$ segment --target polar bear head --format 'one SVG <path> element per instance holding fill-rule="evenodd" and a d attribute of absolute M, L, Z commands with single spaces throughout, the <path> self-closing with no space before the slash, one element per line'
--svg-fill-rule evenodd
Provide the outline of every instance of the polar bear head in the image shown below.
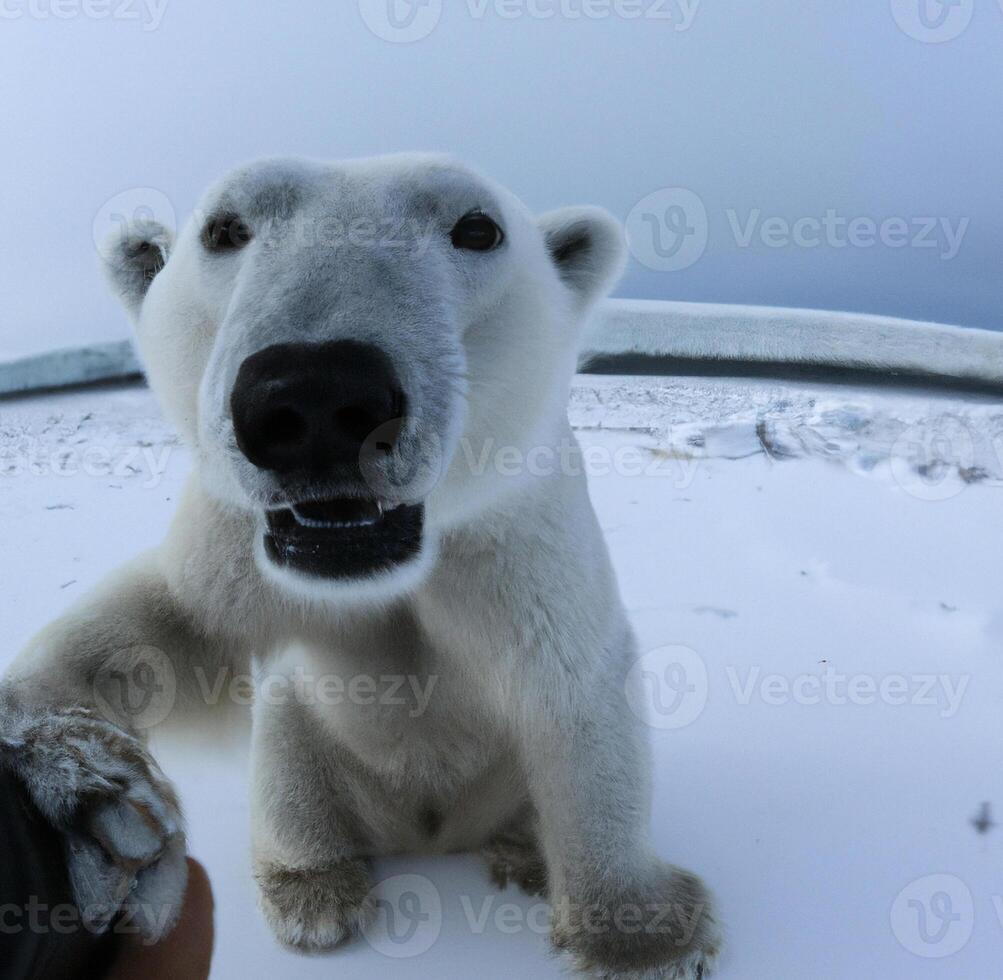
<path fill-rule="evenodd" d="M 334 163 L 271 159 L 243 167 L 213 186 L 177 238 L 152 221 L 135 222 L 103 249 L 107 276 L 136 323 L 140 354 L 161 405 L 194 450 L 201 485 L 216 498 L 254 519 L 257 561 L 265 573 L 295 594 L 387 596 L 413 587 L 432 563 L 441 534 L 476 520 L 531 478 L 491 463 L 500 451 L 511 461 L 563 437 L 568 392 L 583 320 L 620 274 L 623 259 L 622 232 L 611 216 L 595 208 L 570 208 L 535 217 L 511 193 L 448 158 L 398 156 Z"/>

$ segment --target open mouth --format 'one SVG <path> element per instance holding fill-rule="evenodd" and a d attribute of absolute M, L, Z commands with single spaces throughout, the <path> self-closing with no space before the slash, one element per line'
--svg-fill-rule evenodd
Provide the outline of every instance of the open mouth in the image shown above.
<path fill-rule="evenodd" d="M 323 501 L 302 502 L 266 512 L 265 551 L 269 559 L 277 566 L 318 577 L 332 579 L 359 578 L 391 570 L 415 557 L 421 549 L 424 509 L 422 504 L 387 507 L 378 500 L 362 498 L 337 498 Z"/>

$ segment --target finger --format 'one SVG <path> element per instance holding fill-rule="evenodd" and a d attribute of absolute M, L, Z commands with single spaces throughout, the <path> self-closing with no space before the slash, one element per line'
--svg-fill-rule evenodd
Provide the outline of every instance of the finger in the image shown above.
<path fill-rule="evenodd" d="M 136 876 L 135 885 L 122 904 L 123 920 L 130 930 L 148 943 L 158 942 L 168 935 L 175 926 L 181 912 L 186 890 L 188 867 L 185 856 L 186 844 L 184 835 L 178 834 L 168 840 L 162 854 L 153 864 L 139 871 Z"/>
<path fill-rule="evenodd" d="M 204 869 L 190 858 L 187 862 L 187 886 L 180 918 L 173 930 L 154 946 L 131 937 L 126 940 L 106 980 L 206 980 L 209 975 L 214 938 L 213 899 L 210 883 Z"/>

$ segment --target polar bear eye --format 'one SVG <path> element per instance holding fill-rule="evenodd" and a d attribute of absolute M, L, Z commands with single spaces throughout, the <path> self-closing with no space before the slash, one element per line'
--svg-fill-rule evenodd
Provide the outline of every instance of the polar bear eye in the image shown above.
<path fill-rule="evenodd" d="M 252 237 L 250 228 L 240 217 L 234 214 L 222 214 L 209 219 L 202 232 L 202 243 L 207 250 L 217 252 L 235 251 L 241 249 L 249 243 Z"/>
<path fill-rule="evenodd" d="M 480 212 L 472 212 L 459 220 L 451 234 L 451 239 L 455 248 L 481 252 L 489 251 L 498 247 L 504 239 L 504 234 L 501 228 L 488 216 Z"/>

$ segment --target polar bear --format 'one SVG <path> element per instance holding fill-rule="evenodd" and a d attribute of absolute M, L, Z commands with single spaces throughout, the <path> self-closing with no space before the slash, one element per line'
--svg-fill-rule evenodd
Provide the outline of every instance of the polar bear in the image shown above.
<path fill-rule="evenodd" d="M 447 158 L 408 155 L 336 163 L 270 160 L 239 168 L 210 190 L 178 238 L 150 221 L 137 222 L 104 251 L 108 277 L 135 323 L 140 353 L 158 400 L 193 452 L 195 466 L 168 537 L 160 548 L 135 560 L 29 644 L 4 681 L 1 740 L 37 805 L 67 834 L 75 894 L 99 926 L 123 908 L 149 936 L 170 926 L 184 888 L 184 836 L 176 794 L 147 751 L 128 689 L 147 673 L 170 672 L 170 720 L 188 718 L 201 699 L 197 671 L 242 672 L 254 661 L 257 679 L 288 681 L 286 697 L 258 697 L 253 712 L 252 858 L 263 912 L 279 941 L 305 951 L 332 948 L 364 927 L 373 913 L 369 860 L 394 852 L 482 851 L 498 884 L 512 880 L 552 902 L 552 940 L 584 974 L 608 979 L 709 976 L 720 942 L 710 897 L 699 879 L 660 860 L 648 845 L 649 760 L 645 727 L 628 708 L 625 687 L 636 650 L 570 431 L 566 409 L 582 323 L 622 270 L 622 231 L 598 208 L 569 208 L 535 218 L 510 192 Z M 302 696 L 321 680 L 347 694 L 337 700 Z"/>

